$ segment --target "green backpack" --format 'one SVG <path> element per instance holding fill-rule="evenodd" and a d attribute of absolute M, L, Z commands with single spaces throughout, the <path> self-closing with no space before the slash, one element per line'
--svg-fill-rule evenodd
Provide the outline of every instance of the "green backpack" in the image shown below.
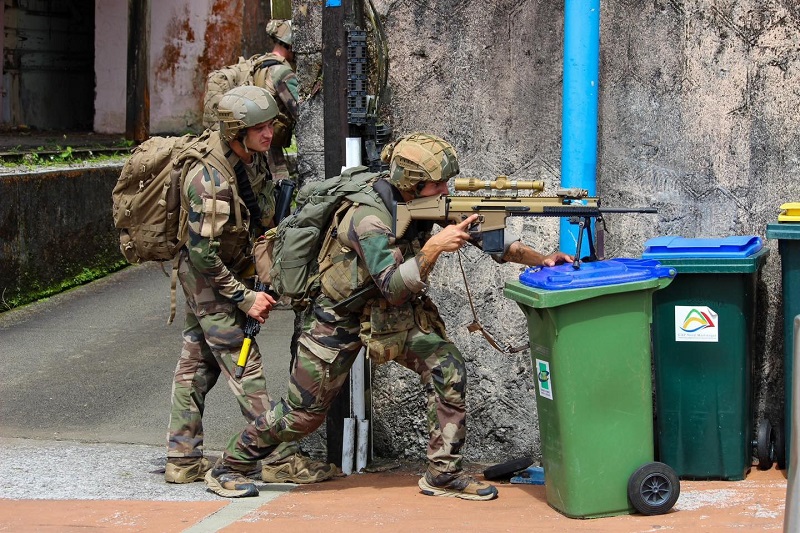
<path fill-rule="evenodd" d="M 268 232 L 266 237 L 271 247 L 269 277 L 270 287 L 279 294 L 298 300 L 304 300 L 314 295 L 318 287 L 318 280 L 325 267 L 320 268 L 325 252 L 334 238 L 336 225 L 331 222 L 348 207 L 356 203 L 377 206 L 381 205 L 381 201 L 372 191 L 371 185 L 381 174 L 369 172 L 366 166 L 348 168 L 339 176 L 306 184 L 299 191 L 296 198 L 297 208 L 292 214 L 283 219 L 279 225 Z"/>

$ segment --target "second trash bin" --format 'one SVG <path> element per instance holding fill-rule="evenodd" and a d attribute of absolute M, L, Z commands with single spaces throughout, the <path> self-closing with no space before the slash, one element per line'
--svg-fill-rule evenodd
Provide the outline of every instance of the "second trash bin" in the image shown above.
<path fill-rule="evenodd" d="M 696 239 L 668 236 L 647 240 L 643 257 L 677 269 L 676 281 L 653 297 L 653 350 L 655 377 L 657 456 L 659 460 L 671 466 L 682 479 L 743 480 L 751 468 L 753 447 L 753 389 L 752 385 L 757 276 L 769 253 L 758 236 L 735 236 L 718 239 Z"/>
<path fill-rule="evenodd" d="M 505 296 L 517 302 L 527 318 L 536 389 L 536 397 L 547 503 L 558 511 L 572 518 L 589 518 L 633 513 L 662 514 L 673 506 L 679 495 L 679 479 L 668 466 L 654 462 L 650 337 L 652 293 L 671 283 L 674 270 L 663 268 L 656 262 L 631 259 L 619 259 L 583 264 L 578 271 L 570 265 L 525 270 L 518 281 L 508 281 L 505 286 Z"/>
<path fill-rule="evenodd" d="M 790 423 L 793 415 L 791 399 L 793 367 L 793 351 L 795 346 L 794 329 L 795 316 L 800 315 L 800 298 L 796 297 L 800 289 L 800 202 L 793 202 L 780 205 L 781 213 L 778 217 L 778 222 L 767 224 L 766 235 L 767 239 L 777 239 L 781 265 L 783 319 L 784 337 L 784 376 L 785 390 L 783 419 L 778 421 L 775 434 L 777 467 L 783 469 L 792 453 Z"/>

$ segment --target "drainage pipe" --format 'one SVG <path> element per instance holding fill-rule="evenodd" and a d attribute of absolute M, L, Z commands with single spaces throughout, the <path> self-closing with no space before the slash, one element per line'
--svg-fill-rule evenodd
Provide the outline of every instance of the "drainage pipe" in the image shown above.
<path fill-rule="evenodd" d="M 562 119 L 561 187 L 566 188 L 576 187 L 588 190 L 590 197 L 596 193 L 597 136 L 598 122 L 599 56 L 600 0 L 565 0 Z M 577 242 L 577 226 L 571 224 L 563 217 L 560 222 L 560 250 L 573 255 Z"/>

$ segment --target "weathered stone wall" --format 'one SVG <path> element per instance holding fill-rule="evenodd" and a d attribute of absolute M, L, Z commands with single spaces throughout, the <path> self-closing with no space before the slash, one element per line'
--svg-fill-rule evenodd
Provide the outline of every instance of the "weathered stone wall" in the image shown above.
<path fill-rule="evenodd" d="M 752 234 L 764 237 L 767 223 L 775 220 L 781 203 L 797 199 L 800 153 L 798 100 L 800 7 L 791 0 L 611 0 L 601 3 L 600 124 L 598 154 L 598 191 L 608 206 L 655 205 L 659 215 L 610 215 L 606 247 L 607 257 L 640 255 L 645 239 L 661 235 L 705 237 Z M 549 190 L 559 185 L 563 32 L 563 1 L 379 0 L 374 3 L 382 16 L 390 54 L 390 97 L 384 109 L 396 133 L 425 130 L 449 139 L 459 152 L 463 174 L 483 177 L 505 174 L 522 179 L 543 179 Z M 447 321 L 450 335 L 466 357 L 469 367 L 467 458 L 488 461 L 540 451 L 529 352 L 509 357 L 496 352 L 478 335 L 465 331 L 472 319 L 457 260 L 451 257 L 438 261 L 431 293 Z M 427 440 L 420 387 L 414 375 L 392 364 L 375 371 L 376 452 L 386 455 L 423 457 Z M 755 386 L 758 418 L 768 417 L 775 425 L 782 411 L 783 366 L 780 265 L 776 242 L 767 242 L 772 251 L 762 273 L 757 329 Z M 322 119 L 324 95 L 311 92 L 321 70 L 321 3 L 300 2 L 294 6 L 299 73 L 306 96 L 298 129 L 301 177 L 314 180 L 323 174 Z M 498 266 L 473 249 L 464 259 L 480 320 L 503 342 L 514 345 L 527 340 L 526 323 L 516 304 L 502 297 L 503 282 L 519 273 L 513 265 Z M 558 248 L 558 223 L 544 219 L 513 220 L 512 225 L 533 247 L 547 253 Z"/>
<path fill-rule="evenodd" d="M 119 250 L 119 237 L 111 219 L 110 204 L 111 192 L 122 167 L 118 165 L 25 172 L 12 175 L 0 176 L 0 312 L 7 310 L 12 302 L 26 303 L 35 297 L 40 297 L 57 292 L 61 286 L 74 278 L 82 276 L 88 282 L 92 277 L 86 271 L 96 274 L 118 267 L 122 259 Z"/>

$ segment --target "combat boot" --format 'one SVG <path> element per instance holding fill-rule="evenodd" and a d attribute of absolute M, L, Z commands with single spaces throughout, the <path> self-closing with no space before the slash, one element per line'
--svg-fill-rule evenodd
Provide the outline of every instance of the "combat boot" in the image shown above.
<path fill-rule="evenodd" d="M 269 464 L 262 463 L 261 477 L 264 482 L 271 483 L 281 483 L 285 482 L 301 484 L 307 484 L 324 481 L 337 475 L 338 471 L 337 465 L 314 460 L 298 452 L 277 462 Z"/>
<path fill-rule="evenodd" d="M 220 459 L 213 468 L 207 471 L 205 475 L 205 482 L 209 490 L 219 495 L 227 498 L 254 497 L 259 495 L 259 491 L 256 485 L 243 473 L 228 466 Z"/>
<path fill-rule="evenodd" d="M 418 484 L 423 494 L 431 496 L 437 496 L 454 497 L 469 500 L 490 500 L 498 497 L 498 491 L 493 485 L 476 480 L 462 471 L 447 473 L 439 473 L 429 468 L 424 476 L 419 480 Z"/>
<path fill-rule="evenodd" d="M 191 458 L 168 458 L 165 469 L 165 482 L 180 484 L 202 481 L 205 474 L 211 466 L 210 462 L 205 458 L 189 457 Z"/>

